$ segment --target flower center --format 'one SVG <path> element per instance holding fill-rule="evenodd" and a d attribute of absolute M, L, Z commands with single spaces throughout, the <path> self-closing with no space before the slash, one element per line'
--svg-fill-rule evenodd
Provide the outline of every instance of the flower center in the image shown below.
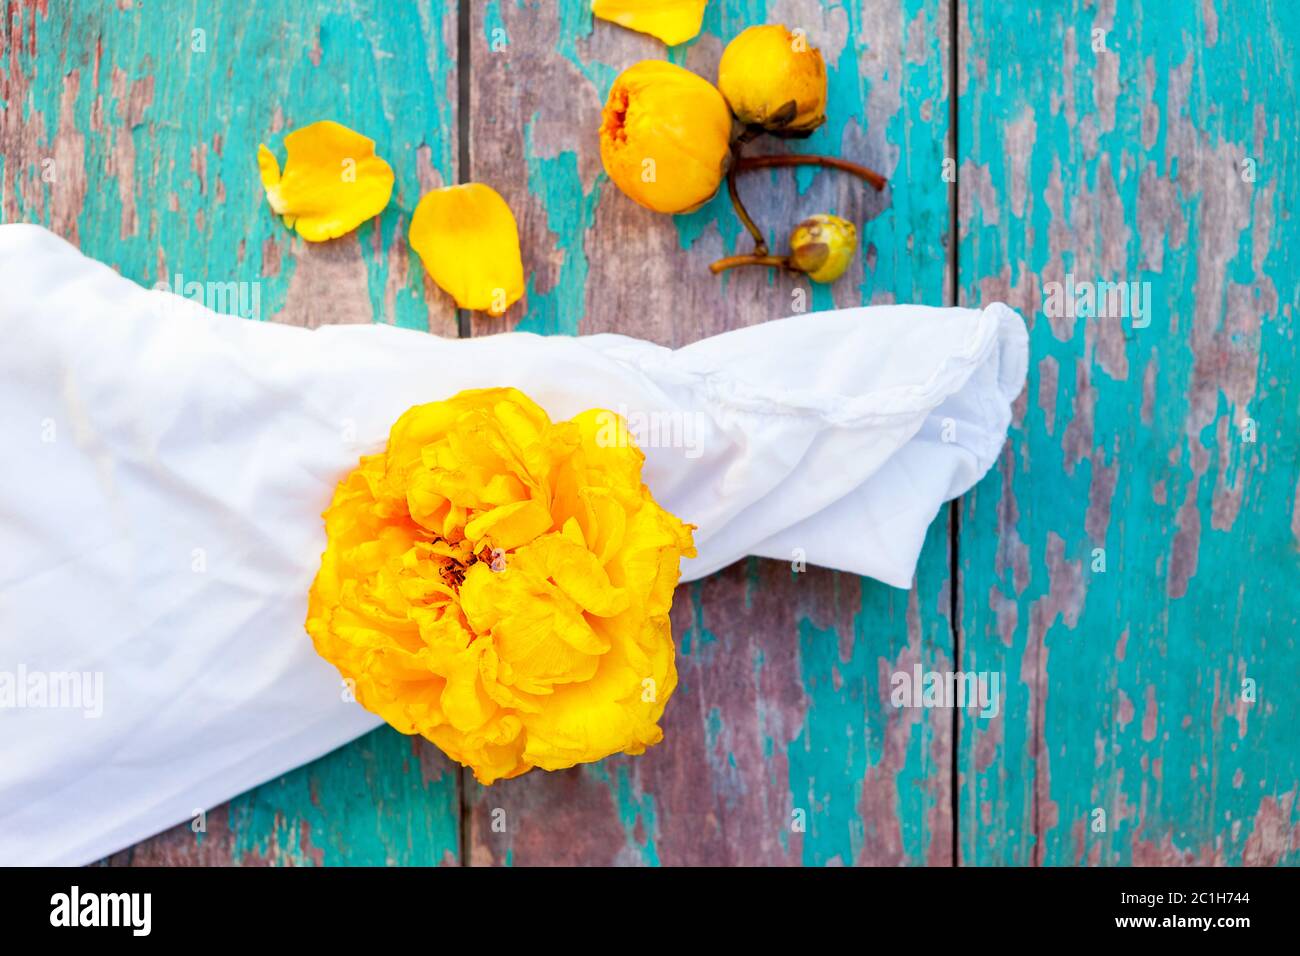
<path fill-rule="evenodd" d="M 612 93 L 603 111 L 603 120 L 601 132 L 609 137 L 613 144 L 621 146 L 626 143 L 627 137 L 625 125 L 629 102 L 628 91 L 624 88 L 616 88 Z"/>
<path fill-rule="evenodd" d="M 433 542 L 455 549 L 455 554 L 441 554 L 438 566 L 438 573 L 443 582 L 454 591 L 458 593 L 464 581 L 468 569 L 478 563 L 486 563 L 493 572 L 504 571 L 506 566 L 505 552 L 486 544 L 476 552 L 469 551 L 467 543 L 462 541 L 457 545 L 452 545 L 444 539 L 436 537 Z"/>

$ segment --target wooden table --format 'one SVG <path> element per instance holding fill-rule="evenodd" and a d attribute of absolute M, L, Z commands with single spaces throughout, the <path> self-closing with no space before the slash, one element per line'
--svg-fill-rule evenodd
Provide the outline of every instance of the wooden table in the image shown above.
<path fill-rule="evenodd" d="M 382 321 L 452 336 L 519 328 L 554 334 L 616 330 L 672 344 L 791 313 L 801 289 L 814 309 L 877 302 L 1011 303 L 1031 324 L 1030 374 L 1000 466 L 933 524 L 912 590 L 755 559 L 678 590 L 673 614 L 682 681 L 665 717 L 666 741 L 647 754 L 481 788 L 430 745 L 385 728 L 210 812 L 204 835 L 181 826 L 111 858 L 117 863 L 423 864 L 550 863 L 990 864 L 1300 863 L 1299 651 L 1300 527 L 1296 184 L 1300 171 L 1295 71 L 1300 5 L 1280 0 L 1091 0 L 1014 4 L 999 0 L 713 0 L 699 39 L 677 49 L 592 19 L 583 0 L 552 2 L 202 4 L 10 0 L 1 33 L 0 138 L 4 221 L 40 221 L 143 284 L 174 276 L 260 282 L 263 317 L 295 324 Z M 862 224 L 863 253 L 844 280 L 828 288 L 753 269 L 713 278 L 706 263 L 749 246 L 724 194 L 688 217 L 655 216 L 630 203 L 602 174 L 596 139 L 600 107 L 615 74 L 638 59 L 667 57 L 712 79 L 725 40 L 769 18 L 806 29 L 829 63 L 830 122 L 798 149 L 852 157 L 891 177 L 882 195 L 837 172 L 753 173 L 740 187 L 777 246 L 801 215 L 831 210 Z M 317 247 L 295 238 L 268 210 L 256 172 L 257 144 L 280 148 L 284 131 L 327 117 L 372 136 L 398 176 L 390 208 L 348 237 Z M 520 219 L 529 291 L 501 322 L 457 312 L 408 250 L 406 228 L 424 189 L 471 178 L 497 187 Z M 1001 672 L 1007 685 L 998 717 L 889 706 L 889 674 L 915 665 Z M 1149 282 L 1147 319 L 1046 314 L 1051 282 Z"/>

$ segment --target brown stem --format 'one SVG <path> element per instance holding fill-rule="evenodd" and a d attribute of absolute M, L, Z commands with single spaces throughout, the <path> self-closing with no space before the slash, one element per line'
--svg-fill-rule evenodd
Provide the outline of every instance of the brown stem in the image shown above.
<path fill-rule="evenodd" d="M 732 145 L 732 160 L 727 175 L 727 184 L 729 197 L 735 211 L 754 241 L 756 255 L 767 255 L 768 251 L 764 235 L 750 215 L 739 195 L 736 176 L 737 167 L 742 161 L 742 151 L 744 144 L 752 138 L 751 130 L 746 130 Z"/>
<path fill-rule="evenodd" d="M 759 265 L 780 268 L 791 268 L 789 258 L 762 254 L 728 256 L 710 264 L 710 269 L 714 274 L 718 274 L 728 269 L 748 265 Z"/>
<path fill-rule="evenodd" d="M 736 213 L 755 243 L 755 254 L 761 256 L 766 255 L 768 251 L 764 235 L 749 214 L 738 192 L 736 177 L 736 165 L 734 162 L 727 175 L 727 183 L 729 196 Z"/>
<path fill-rule="evenodd" d="M 865 180 L 878 190 L 883 190 L 887 182 L 884 176 L 862 165 L 838 158 L 815 155 L 780 154 L 763 156 L 737 157 L 728 176 L 755 169 L 777 167 L 817 165 L 832 168 L 851 173 Z"/>

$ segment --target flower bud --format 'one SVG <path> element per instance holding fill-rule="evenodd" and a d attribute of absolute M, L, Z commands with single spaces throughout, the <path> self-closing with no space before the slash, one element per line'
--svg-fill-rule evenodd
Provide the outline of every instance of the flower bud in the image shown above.
<path fill-rule="evenodd" d="M 676 213 L 692 211 L 710 199 L 722 181 L 730 154 L 731 116 L 725 100 L 712 84 L 684 68 L 662 61 L 644 61 L 625 70 L 614 82 L 604 107 L 599 136 L 602 162 L 606 172 L 621 190 L 638 203 L 654 211 Z"/>
<path fill-rule="evenodd" d="M 724 50 L 719 66 L 718 86 L 739 121 L 781 136 L 806 136 L 824 122 L 827 97 L 827 81 L 825 63 L 818 49 L 812 47 L 803 31 L 792 33 L 783 25 L 762 25 L 748 28 L 732 40 Z"/>
<path fill-rule="evenodd" d="M 846 220 L 830 214 L 819 214 L 810 217 L 797 225 L 790 235 L 790 267 L 807 273 L 812 280 L 819 283 L 831 283 L 843 274 L 853 259 L 857 245 L 856 227 Z"/>

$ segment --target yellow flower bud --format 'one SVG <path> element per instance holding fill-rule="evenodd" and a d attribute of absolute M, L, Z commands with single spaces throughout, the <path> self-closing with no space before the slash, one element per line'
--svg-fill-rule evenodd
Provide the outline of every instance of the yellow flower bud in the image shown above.
<path fill-rule="evenodd" d="M 790 267 L 806 272 L 812 280 L 821 283 L 832 283 L 844 273 L 854 257 L 857 245 L 856 227 L 846 220 L 830 214 L 820 214 L 809 217 L 797 225 L 790 235 Z"/>
<path fill-rule="evenodd" d="M 719 66 L 718 86 L 738 119 L 745 124 L 760 126 L 769 132 L 784 136 L 806 136 L 824 122 L 827 97 L 826 67 L 819 50 L 811 45 L 803 31 L 792 33 L 783 25 L 762 25 L 748 28 L 731 41 L 723 52 Z"/>
<path fill-rule="evenodd" d="M 693 211 L 711 198 L 722 181 L 730 153 L 731 117 L 724 98 L 712 84 L 682 67 L 662 61 L 644 61 L 625 70 L 614 82 L 606 102 L 599 134 L 602 163 L 607 174 L 622 191 L 638 203 L 654 211 L 676 213 Z"/>

